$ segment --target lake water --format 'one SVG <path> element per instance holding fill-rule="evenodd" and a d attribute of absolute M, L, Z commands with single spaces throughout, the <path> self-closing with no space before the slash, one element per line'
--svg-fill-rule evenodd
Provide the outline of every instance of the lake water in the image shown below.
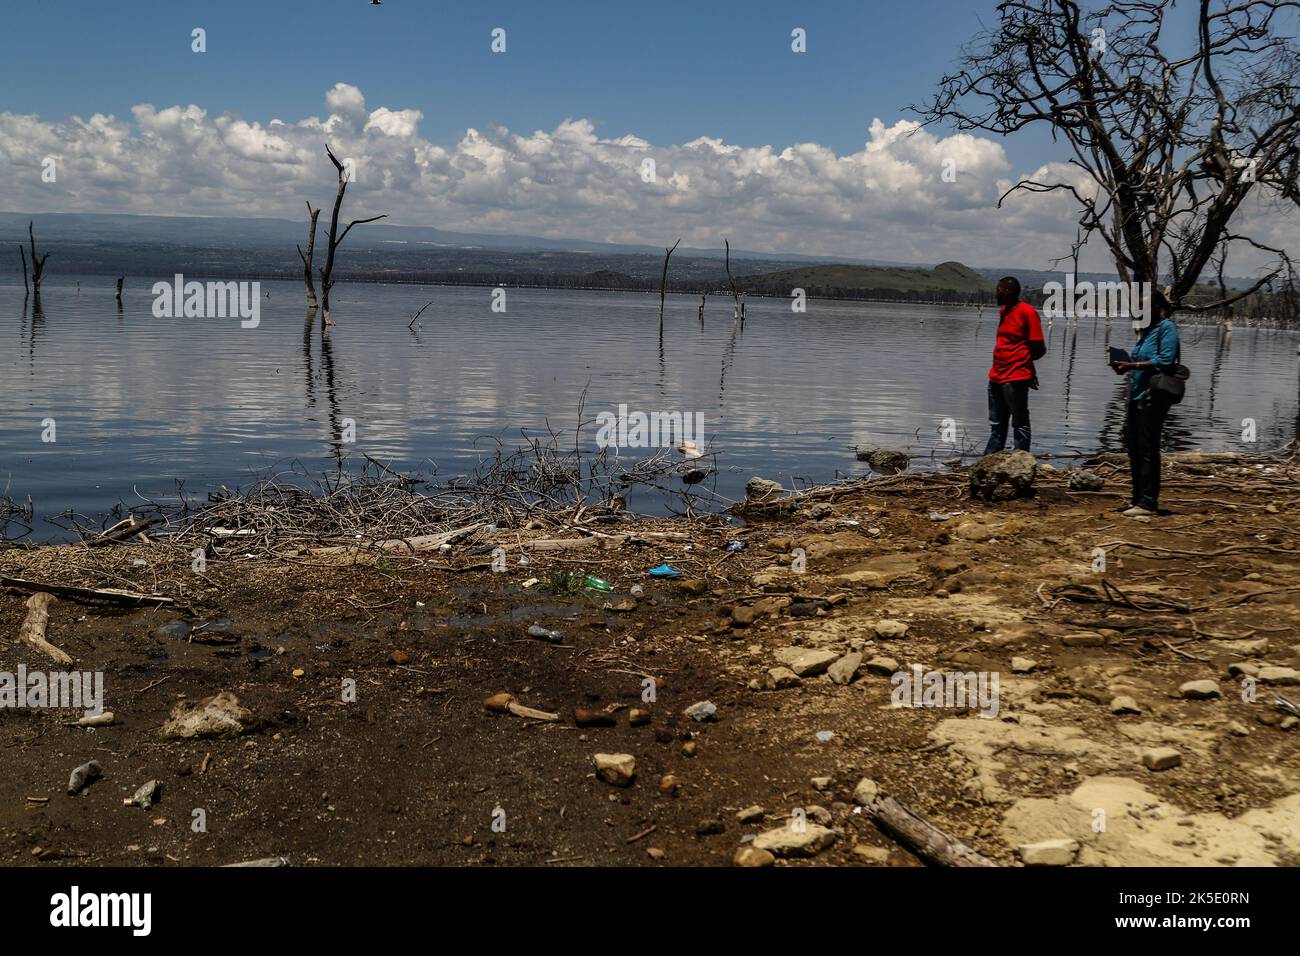
<path fill-rule="evenodd" d="M 523 430 L 573 432 L 584 388 L 586 419 L 624 404 L 632 411 L 700 413 L 719 472 L 706 486 L 729 498 L 741 497 L 746 479 L 758 474 L 792 484 L 864 473 L 853 448 L 881 445 L 948 459 L 956 449 L 941 440 L 942 421 L 953 419 L 962 449 L 982 449 L 987 433 L 985 385 L 996 322 L 995 311 L 885 304 L 811 301 L 806 314 L 792 314 L 788 300 L 750 299 L 743 333 L 734 329 L 729 299 L 710 296 L 703 329 L 697 320 L 697 296 L 669 296 L 662 344 L 658 330 L 658 295 L 509 289 L 504 313 L 491 311 L 492 289 L 341 284 L 334 291 L 332 333 L 308 325 L 301 282 L 262 282 L 260 325 L 245 330 L 237 319 L 154 318 L 149 279 L 128 279 L 120 313 L 108 277 L 51 277 L 45 284 L 39 316 L 19 285 L 0 285 L 0 334 L 6 343 L 0 380 L 0 492 L 37 506 L 36 538 L 60 537 L 41 517 L 69 510 L 98 517 L 119 502 L 175 495 L 175 478 L 199 495 L 218 483 L 240 484 L 291 458 L 322 471 L 332 468 L 343 418 L 356 422 L 355 460 L 363 452 L 398 469 L 438 468 L 440 476 L 468 471 L 490 435 L 514 446 Z M 1241 329 L 1226 337 L 1215 328 L 1184 326 L 1183 360 L 1193 371 L 1186 401 L 1174 411 L 1167 438 L 1174 449 L 1255 450 L 1280 446 L 1297 435 L 1297 333 Z M 1106 344 L 1129 348 L 1134 338 L 1129 323 L 1056 319 L 1048 333 L 1049 355 L 1038 364 L 1042 388 L 1030 396 L 1036 451 L 1119 449 L 1123 384 L 1103 363 Z M 1257 443 L 1242 442 L 1243 419 L 1256 422 Z M 55 420 L 55 442 L 42 442 L 45 419 Z M 432 298 L 414 333 L 407 328 L 412 315 Z M 588 449 L 596 445 L 596 426 L 582 433 Z"/>

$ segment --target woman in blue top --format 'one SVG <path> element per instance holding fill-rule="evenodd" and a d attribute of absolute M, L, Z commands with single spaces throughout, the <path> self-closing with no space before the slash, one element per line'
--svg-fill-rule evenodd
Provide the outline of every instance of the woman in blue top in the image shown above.
<path fill-rule="evenodd" d="M 1171 372 L 1180 359 L 1179 331 L 1171 318 L 1166 317 L 1145 329 L 1131 355 L 1131 360 L 1113 363 L 1117 373 L 1128 372 L 1130 390 L 1123 437 L 1129 454 L 1132 479 L 1132 505 L 1123 512 L 1128 517 L 1157 515 L 1161 472 L 1161 447 L 1163 425 L 1172 402 L 1166 394 L 1149 388 L 1153 372 Z"/>

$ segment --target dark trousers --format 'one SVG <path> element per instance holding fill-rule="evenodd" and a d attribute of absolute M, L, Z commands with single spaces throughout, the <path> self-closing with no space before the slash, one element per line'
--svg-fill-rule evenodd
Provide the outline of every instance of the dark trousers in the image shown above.
<path fill-rule="evenodd" d="M 1157 397 L 1128 403 L 1124 435 L 1130 462 L 1132 485 L 1132 504 L 1153 511 L 1157 510 L 1161 476 L 1161 442 L 1163 425 L 1170 407 L 1170 402 Z"/>
<path fill-rule="evenodd" d="M 1031 443 L 1031 432 L 1028 405 L 1029 382 L 1026 380 L 1006 383 L 988 382 L 988 398 L 990 435 L 984 454 L 990 454 L 1003 450 L 1007 439 L 1008 423 L 1012 422 L 1014 429 L 1014 449 L 1028 451 Z"/>

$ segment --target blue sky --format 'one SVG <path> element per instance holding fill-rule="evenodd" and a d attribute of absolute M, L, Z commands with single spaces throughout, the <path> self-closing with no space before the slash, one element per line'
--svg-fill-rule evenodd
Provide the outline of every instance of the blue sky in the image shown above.
<path fill-rule="evenodd" d="M 873 117 L 891 122 L 928 93 L 979 24 L 977 9 L 989 20 L 995 4 L 950 0 L 801 2 L 693 0 L 444 3 L 436 0 L 387 0 L 378 8 L 362 0 L 179 2 L 80 0 L 32 0 L 8 5 L 0 48 L 0 110 L 59 118 L 98 112 L 126 116 L 134 104 L 199 104 L 213 112 L 233 111 L 250 120 L 298 117 L 318 108 L 323 91 L 341 80 L 361 88 L 369 102 L 422 111 L 421 134 L 439 143 L 472 128 L 500 124 L 520 132 L 551 128 L 568 117 L 587 117 L 608 137 L 630 132 L 663 145 L 710 135 L 747 146 L 815 141 L 844 153 L 861 147 Z M 1060 155 L 1038 137 L 1022 149 L 1025 163 Z M 207 30 L 208 52 L 200 57 L 190 52 L 190 30 L 197 25 Z M 491 29 L 506 28 L 508 53 L 494 56 L 488 48 Z M 808 53 L 792 54 L 789 33 L 796 26 L 808 30 Z"/>

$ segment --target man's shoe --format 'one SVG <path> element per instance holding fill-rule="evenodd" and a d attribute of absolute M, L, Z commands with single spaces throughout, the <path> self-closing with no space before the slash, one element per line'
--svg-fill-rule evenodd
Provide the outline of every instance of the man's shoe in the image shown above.
<path fill-rule="evenodd" d="M 1155 517 L 1157 513 L 1142 506 L 1133 506 L 1123 511 L 1122 514 L 1129 517 Z"/>

